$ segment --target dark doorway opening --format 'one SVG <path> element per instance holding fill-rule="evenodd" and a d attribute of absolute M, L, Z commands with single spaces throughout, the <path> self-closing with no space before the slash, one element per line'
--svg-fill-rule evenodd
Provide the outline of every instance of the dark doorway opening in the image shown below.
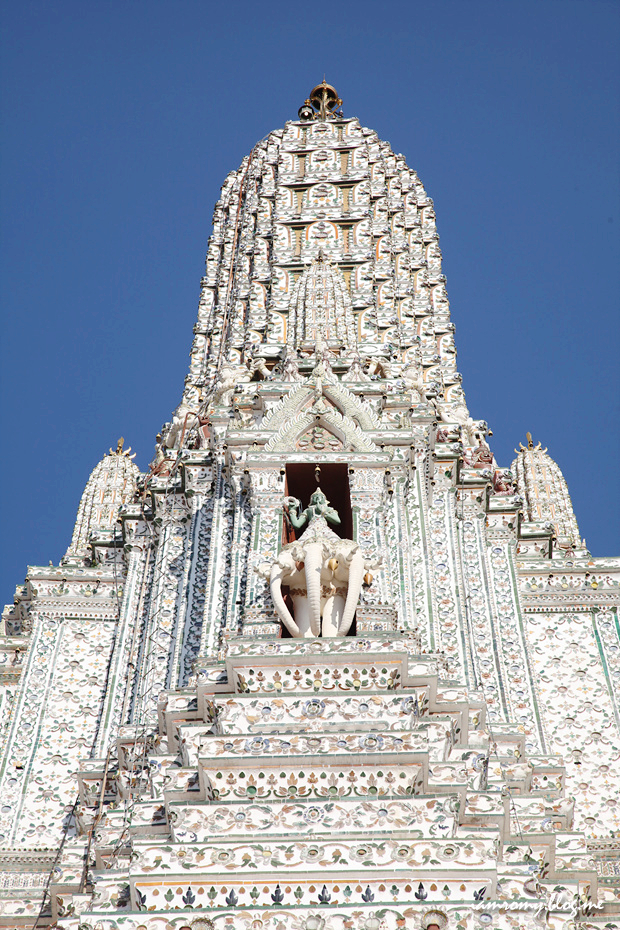
<path fill-rule="evenodd" d="M 340 525 L 330 526 L 341 538 L 353 539 L 353 524 L 347 463 L 324 463 L 320 465 L 320 480 L 318 485 L 315 474 L 316 464 L 312 463 L 286 464 L 286 475 L 285 494 L 300 499 L 303 510 L 308 506 L 312 493 L 319 487 L 323 491 L 332 507 L 337 511 L 341 521 Z M 293 528 L 285 521 L 283 529 L 283 544 L 293 541 L 296 537 Z"/>

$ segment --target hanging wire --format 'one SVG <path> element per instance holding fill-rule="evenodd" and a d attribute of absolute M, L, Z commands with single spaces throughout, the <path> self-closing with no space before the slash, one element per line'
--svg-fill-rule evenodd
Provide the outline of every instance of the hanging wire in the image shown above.
<path fill-rule="evenodd" d="M 133 715 L 136 727 L 131 754 L 131 764 L 134 775 L 129 784 L 129 799 L 124 800 L 123 827 L 111 855 L 113 861 L 122 847 L 130 825 L 134 808 L 142 792 L 143 775 L 154 740 L 148 738 L 152 725 L 144 716 L 147 699 L 158 683 L 155 679 L 147 688 L 140 690 L 139 683 L 140 669 L 136 668 L 136 696 Z M 218 355 L 217 368 L 219 368 L 228 333 L 231 305 L 234 296 L 232 287 L 239 260 L 238 246 L 240 222 L 245 225 L 246 209 L 241 219 L 241 210 L 245 203 L 245 182 L 256 151 L 269 136 L 265 136 L 253 149 L 249 156 L 240 182 L 230 269 L 227 290 L 221 341 Z M 171 518 L 170 494 L 183 449 L 189 417 L 198 414 L 190 411 L 185 416 L 179 442 L 179 450 L 168 474 L 164 492 L 161 535 L 159 540 L 163 557 L 155 562 L 151 591 L 157 591 L 164 574 L 164 540 Z M 80 883 L 80 894 L 84 891 L 87 883 L 91 852 L 96 829 L 104 815 L 105 795 L 114 742 L 110 742 L 106 757 L 96 813 L 89 828 Z M 62 855 L 71 826 L 75 819 L 80 802 L 78 793 L 65 823 L 56 855 L 45 884 L 40 909 L 34 925 L 35 930 L 39 927 L 48 900 L 51 881 Z M 156 668 L 148 668 L 163 631 L 161 625 L 161 596 L 154 617 L 155 622 L 145 639 L 145 650 L 142 665 L 143 672 L 156 678 Z M 151 538 L 143 572 L 142 590 L 134 627 L 131 650 L 134 651 L 143 600 L 143 593 L 150 566 L 151 552 L 156 543 L 149 519 L 142 504 L 143 517 Z M 102 698 L 105 700 L 120 618 L 121 600 L 115 551 L 113 562 L 113 589 L 116 602 L 116 617 L 117 627 L 111 647 Z M 127 709 L 127 697 L 131 686 L 128 680 L 118 727 L 123 725 Z M 95 734 L 91 756 L 98 738 L 101 724 L 101 719 Z M 145 493 L 154 476 L 152 472 L 145 480 Z M 95 504 L 91 499 L 89 517 Z M 139 757 L 137 751 L 140 741 L 141 751 Z M 114 528 L 114 543 L 118 531 Z"/>
<path fill-rule="evenodd" d="M 231 307 L 233 303 L 233 283 L 236 279 L 235 273 L 238 261 L 238 246 L 241 211 L 246 199 L 246 181 L 255 153 L 264 140 L 260 140 L 253 148 L 250 153 L 239 184 L 239 188 L 232 247 L 229 274 L 228 278 L 220 344 L 217 360 L 216 368 L 220 369 L 227 338 Z"/>
<path fill-rule="evenodd" d="M 394 233 L 390 216 L 396 216 L 390 212 L 390 198 L 387 161 L 383 145 L 380 148 L 380 157 L 383 165 L 386 194 L 387 235 L 389 247 L 392 289 L 392 318 L 396 318 L 396 323 L 390 323 L 390 329 L 395 325 L 397 334 L 399 350 L 403 345 L 400 321 L 397 310 L 397 293 L 396 256 L 394 249 Z M 394 153 L 391 153 L 394 158 L 396 163 L 396 157 Z"/>

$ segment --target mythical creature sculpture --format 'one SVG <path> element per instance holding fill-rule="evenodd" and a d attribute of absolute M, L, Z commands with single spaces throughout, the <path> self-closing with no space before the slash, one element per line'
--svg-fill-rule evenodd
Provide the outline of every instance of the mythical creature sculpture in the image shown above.
<path fill-rule="evenodd" d="M 230 406 L 237 385 L 241 383 L 248 383 L 251 378 L 250 370 L 244 365 L 236 365 L 230 362 L 226 362 L 220 368 L 214 389 L 213 403 L 224 406 Z"/>
<path fill-rule="evenodd" d="M 369 376 L 364 372 L 362 360 L 358 352 L 356 351 L 350 353 L 351 363 L 348 371 L 343 375 L 342 380 L 346 382 L 348 381 L 355 382 L 366 382 L 370 380 Z"/>
<path fill-rule="evenodd" d="M 487 443 L 481 439 L 476 448 L 464 456 L 465 463 L 474 468 L 481 469 L 490 467 L 493 463 L 493 455 Z"/>
<path fill-rule="evenodd" d="M 270 377 L 270 372 L 263 357 L 259 356 L 253 356 L 249 362 L 251 380 L 254 381 L 268 380 Z"/>
<path fill-rule="evenodd" d="M 181 402 L 174 411 L 172 421 L 165 435 L 165 446 L 170 449 L 174 448 L 179 445 L 182 436 L 186 436 L 188 432 L 199 425 L 199 415 L 187 405 L 184 400 Z"/>
<path fill-rule="evenodd" d="M 300 515 L 301 503 L 294 497 L 285 498 L 285 512 L 290 523 L 296 530 L 304 530 L 299 539 L 284 546 L 273 563 L 264 563 L 257 571 L 270 582 L 270 589 L 276 612 L 285 626 L 294 638 L 345 636 L 350 631 L 363 583 L 373 579 L 364 573 L 379 564 L 378 560 L 365 557 L 356 542 L 339 537 L 327 524 L 337 525 L 341 522 L 338 514 L 330 505 L 324 493 L 319 489 L 312 494 L 309 505 Z M 294 617 L 287 606 L 282 593 L 282 585 L 287 585 L 294 607 Z"/>
<path fill-rule="evenodd" d="M 300 374 L 298 365 L 297 354 L 295 351 L 285 347 L 282 359 L 278 368 L 278 372 L 281 380 L 291 382 L 303 381 L 303 376 Z"/>
<path fill-rule="evenodd" d="M 514 483 L 513 476 L 510 470 L 506 469 L 498 469 L 494 471 L 493 480 L 493 486 L 495 495 L 507 496 L 514 493 Z"/>
<path fill-rule="evenodd" d="M 406 367 L 401 373 L 401 377 L 404 383 L 405 390 L 410 397 L 412 403 L 420 403 L 424 401 L 425 397 L 425 386 L 422 367 L 414 361 Z"/>
<path fill-rule="evenodd" d="M 470 417 L 468 409 L 461 397 L 456 397 L 452 402 L 438 401 L 436 405 L 439 420 L 444 423 L 455 423 L 461 428 L 463 441 L 466 446 L 477 446 L 478 442 L 478 437 L 477 432 L 480 428 L 480 421 L 475 421 Z"/>

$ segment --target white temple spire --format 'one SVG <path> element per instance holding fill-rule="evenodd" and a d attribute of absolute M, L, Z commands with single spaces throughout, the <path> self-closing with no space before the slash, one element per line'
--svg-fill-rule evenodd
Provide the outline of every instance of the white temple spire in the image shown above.
<path fill-rule="evenodd" d="M 225 183 L 216 209 L 184 397 L 159 437 L 157 460 L 144 478 L 120 444 L 95 467 L 84 492 L 70 549 L 61 565 L 32 566 L 3 616 L 0 671 L 0 930 L 53 927 L 59 930 L 527 930 L 618 927 L 620 807 L 616 772 L 620 749 L 618 629 L 620 559 L 595 559 L 582 547 L 564 476 L 539 443 L 522 446 L 513 465 L 521 496 L 486 442 L 487 423 L 471 418 L 461 386 L 432 202 L 404 158 L 356 119 L 343 117 L 336 91 L 323 80 L 294 119 L 262 140 Z"/>
<path fill-rule="evenodd" d="M 118 441 L 116 449 L 109 452 L 94 468 L 89 478 L 81 499 L 71 542 L 63 561 L 83 560 L 89 556 L 89 539 L 95 533 L 109 534 L 114 526 L 121 506 L 133 500 L 136 489 L 136 481 L 141 472 L 133 461 L 135 454 L 131 455 L 131 448 L 123 450 L 123 438 Z"/>
<path fill-rule="evenodd" d="M 540 442 L 535 446 L 530 433 L 527 432 L 527 447 L 520 443 L 516 458 L 512 464 L 512 471 L 516 478 L 518 490 L 524 502 L 526 518 L 530 522 L 545 521 L 553 524 L 559 546 L 563 549 L 581 545 L 581 539 L 566 481 L 559 467 L 542 446 Z"/>

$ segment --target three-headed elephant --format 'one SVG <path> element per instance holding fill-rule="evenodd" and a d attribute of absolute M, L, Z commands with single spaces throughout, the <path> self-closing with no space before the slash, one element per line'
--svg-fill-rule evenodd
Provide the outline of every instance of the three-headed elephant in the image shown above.
<path fill-rule="evenodd" d="M 258 568 L 259 573 L 269 581 L 272 599 L 278 616 L 293 637 L 345 636 L 350 631 L 367 569 L 377 566 L 377 561 L 366 558 L 356 542 L 331 535 L 327 538 L 304 541 L 303 537 L 299 540 L 284 546 L 273 563 L 264 563 Z M 286 605 L 282 591 L 283 586 L 287 586 L 289 595 L 293 603 L 294 617 Z"/>

